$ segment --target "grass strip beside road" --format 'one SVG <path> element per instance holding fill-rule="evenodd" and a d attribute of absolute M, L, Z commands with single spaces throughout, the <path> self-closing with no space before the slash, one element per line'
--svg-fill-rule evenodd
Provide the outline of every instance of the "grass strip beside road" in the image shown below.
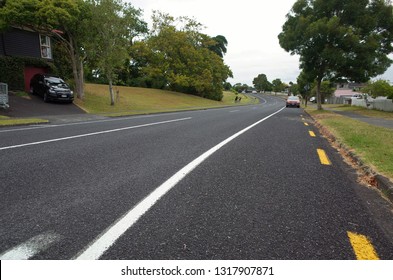
<path fill-rule="evenodd" d="M 353 112 L 358 114 L 362 116 L 370 117 L 379 118 L 390 120 L 393 120 L 393 112 L 388 112 L 376 110 L 371 110 L 363 107 L 347 105 L 337 104 L 328 104 L 330 105 L 325 104 L 323 106 L 335 111 L 342 111 Z"/>
<path fill-rule="evenodd" d="M 393 157 L 393 130 L 375 126 L 340 115 L 330 111 L 318 111 L 314 109 L 305 109 L 309 114 L 322 125 L 330 131 L 337 139 L 341 143 L 351 150 L 362 160 L 364 164 L 370 167 L 375 171 L 389 178 L 393 181 L 393 161 L 391 160 Z"/>
<path fill-rule="evenodd" d="M 48 120 L 32 118 L 11 118 L 3 116 L 0 116 L 0 126 L 9 126 L 20 125 L 37 124 L 41 124 L 50 122 Z"/>

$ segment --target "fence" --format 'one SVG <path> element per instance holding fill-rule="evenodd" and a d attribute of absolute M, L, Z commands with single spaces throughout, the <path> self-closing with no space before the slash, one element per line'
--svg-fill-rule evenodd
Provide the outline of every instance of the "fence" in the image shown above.
<path fill-rule="evenodd" d="M 1 107 L 5 109 L 9 108 L 8 88 L 8 85 L 4 83 L 0 83 L 0 107 Z"/>
<path fill-rule="evenodd" d="M 393 101 L 390 99 L 372 99 L 374 98 L 362 99 L 352 98 L 352 106 L 357 106 L 384 111 L 393 112 Z"/>

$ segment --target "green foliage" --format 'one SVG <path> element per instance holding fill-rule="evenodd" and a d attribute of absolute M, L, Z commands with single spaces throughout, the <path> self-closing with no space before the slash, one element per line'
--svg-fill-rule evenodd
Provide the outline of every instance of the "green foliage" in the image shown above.
<path fill-rule="evenodd" d="M 382 0 L 298 0 L 287 15 L 287 19 L 278 37 L 281 47 L 292 54 L 300 54 L 300 68 L 306 72 L 313 80 L 317 80 L 319 89 L 322 79 L 337 79 L 364 82 L 377 75 L 385 72 L 392 62 L 387 55 L 393 51 L 393 22 L 392 7 L 390 2 Z"/>
<path fill-rule="evenodd" d="M 285 84 L 280 80 L 282 79 L 276 79 L 272 81 L 272 88 L 274 92 L 282 92 L 285 88 Z"/>
<path fill-rule="evenodd" d="M 303 99 L 307 100 L 311 95 L 311 90 L 313 81 L 303 70 L 299 75 L 297 79 L 298 91 L 303 98 Z"/>
<path fill-rule="evenodd" d="M 393 98 L 393 86 L 390 85 L 388 81 L 382 80 L 376 80 L 378 81 L 370 82 L 367 85 L 367 86 L 362 89 L 362 92 L 370 94 L 373 98 L 380 96 L 386 96 L 389 98 Z"/>
<path fill-rule="evenodd" d="M 214 100 L 221 100 L 223 96 L 223 84 L 229 76 L 233 76 L 230 70 L 224 63 L 221 57 L 208 48 L 214 43 L 210 37 L 200 32 L 200 24 L 194 21 L 184 17 L 176 19 L 166 14 L 158 13 L 153 14 L 153 30 L 151 35 L 146 41 L 135 43 L 132 47 L 132 56 L 133 64 L 139 66 L 140 72 L 146 77 L 142 80 L 149 86 L 157 88 L 166 88 L 175 91 L 187 93 Z"/>
<path fill-rule="evenodd" d="M 335 92 L 335 88 L 330 81 L 322 81 L 320 85 L 321 102 L 324 103 L 325 99 L 326 98 L 330 96 Z M 311 89 L 311 94 L 316 96 L 318 87 L 317 82 L 314 81 L 312 91 Z"/>
<path fill-rule="evenodd" d="M 257 90 L 262 91 L 270 91 L 273 89 L 273 85 L 269 82 L 266 75 L 264 74 L 259 74 L 258 76 L 254 78 L 253 83 L 254 86 Z"/>
<path fill-rule="evenodd" d="M 246 84 L 236 83 L 233 87 L 234 90 L 238 93 L 245 91 L 250 87 Z"/>
<path fill-rule="evenodd" d="M 225 37 L 221 35 L 218 35 L 212 38 L 215 42 L 212 46 L 209 47 L 209 49 L 218 55 L 222 58 L 223 58 L 227 51 L 227 47 L 228 43 L 227 39 Z"/>
<path fill-rule="evenodd" d="M 50 63 L 43 59 L 30 58 L 26 57 L 4 57 L 0 56 L 0 81 L 8 84 L 9 89 L 14 90 L 24 90 L 24 70 L 25 66 L 40 67 L 47 68 L 49 72 L 56 74 L 57 70 L 55 66 L 51 63 Z"/>
<path fill-rule="evenodd" d="M 83 98 L 83 63 L 86 58 L 84 44 L 87 39 L 87 34 L 89 34 L 89 23 L 91 19 L 90 7 L 87 1 L 81 0 L 13 0 L 11 1 L 6 1 L 5 5 L 0 9 L 0 28 L 4 29 L 13 26 L 26 26 L 38 32 L 52 34 L 54 39 L 60 42 L 67 53 L 68 58 L 72 65 L 72 70 L 76 87 L 76 93 L 79 98 Z"/>

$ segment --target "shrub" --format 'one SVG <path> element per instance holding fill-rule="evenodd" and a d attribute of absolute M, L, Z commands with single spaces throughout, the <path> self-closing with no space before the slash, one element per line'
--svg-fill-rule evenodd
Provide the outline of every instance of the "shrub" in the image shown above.
<path fill-rule="evenodd" d="M 43 59 L 23 57 L 0 57 L 0 82 L 7 83 L 10 90 L 24 90 L 24 70 L 25 66 L 39 67 L 46 68 L 52 73 L 57 74 L 56 68 L 53 63 L 48 62 Z"/>

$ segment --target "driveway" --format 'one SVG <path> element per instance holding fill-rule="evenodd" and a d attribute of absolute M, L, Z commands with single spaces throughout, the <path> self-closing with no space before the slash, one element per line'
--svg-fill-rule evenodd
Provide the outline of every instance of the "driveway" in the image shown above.
<path fill-rule="evenodd" d="M 29 117 L 56 116 L 64 115 L 87 114 L 81 109 L 73 104 L 57 103 L 53 102 L 49 103 L 45 103 L 42 98 L 34 95 L 29 94 L 28 96 L 22 97 L 15 96 L 11 91 L 9 97 L 9 102 L 10 108 L 6 110 L 0 109 L 0 115 L 4 115 L 10 117 L 26 118 Z"/>
<path fill-rule="evenodd" d="M 355 112 L 345 111 L 331 110 L 334 112 L 341 115 L 367 123 L 373 125 L 386 128 L 393 129 L 393 121 L 388 119 L 379 118 L 373 117 L 364 116 L 356 113 Z"/>
<path fill-rule="evenodd" d="M 9 103 L 10 107 L 6 110 L 0 108 L 0 115 L 17 118 L 31 118 L 31 117 L 44 119 L 48 120 L 52 124 L 60 124 L 77 122 L 107 119 L 107 117 L 96 115 L 88 114 L 77 106 L 73 104 L 51 102 L 46 104 L 40 97 L 30 94 L 24 97 L 20 97 L 16 96 L 12 93 L 9 94 Z"/>

